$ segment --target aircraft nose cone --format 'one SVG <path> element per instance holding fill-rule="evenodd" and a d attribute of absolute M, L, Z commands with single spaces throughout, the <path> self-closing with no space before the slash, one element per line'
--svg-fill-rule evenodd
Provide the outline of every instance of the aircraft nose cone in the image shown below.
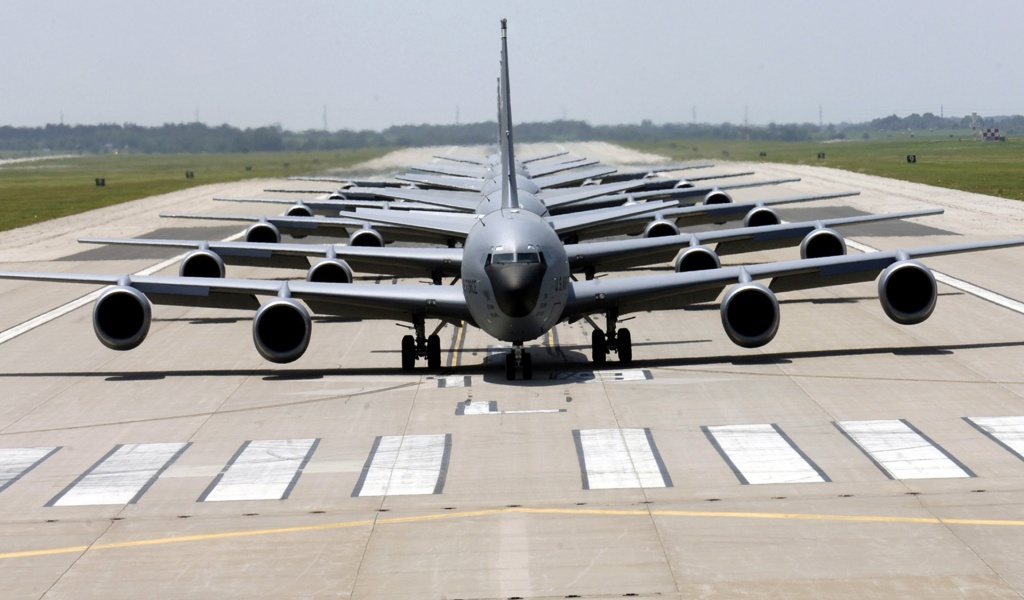
<path fill-rule="evenodd" d="M 496 302 L 500 310 L 509 317 L 523 317 L 528 315 L 533 311 L 537 304 L 547 265 L 541 264 L 490 264 L 485 267 L 485 271 L 490 281 Z"/>

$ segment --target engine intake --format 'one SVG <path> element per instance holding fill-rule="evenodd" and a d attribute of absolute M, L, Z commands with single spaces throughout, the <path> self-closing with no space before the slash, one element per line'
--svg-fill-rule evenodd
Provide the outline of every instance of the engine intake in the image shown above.
<path fill-rule="evenodd" d="M 349 239 L 349 246 L 374 247 L 382 247 L 386 244 L 380 231 L 370 228 L 365 229 L 360 229 L 352 234 Z"/>
<path fill-rule="evenodd" d="M 665 237 L 679 234 L 679 228 L 674 222 L 664 219 L 656 219 L 647 224 L 643 232 L 643 238 Z"/>
<path fill-rule="evenodd" d="M 915 261 L 905 260 L 892 264 L 883 271 L 878 281 L 879 299 L 886 314 L 894 322 L 905 325 L 918 324 L 929 318 L 935 307 L 937 296 L 937 287 L 934 275 L 927 267 Z"/>
<path fill-rule="evenodd" d="M 778 331 L 780 316 L 779 304 L 774 294 L 765 285 L 755 282 L 749 282 L 736 285 L 725 295 L 720 308 L 723 326 L 730 339 L 740 347 L 753 348 L 763 346 L 772 340 Z"/>
<path fill-rule="evenodd" d="M 693 246 L 680 251 L 675 260 L 674 268 L 677 273 L 703 270 L 716 269 L 721 268 L 721 263 L 717 254 L 709 248 L 705 246 Z"/>
<path fill-rule="evenodd" d="M 753 227 L 777 225 L 782 222 L 776 211 L 767 207 L 760 206 L 752 209 L 748 212 L 744 218 L 744 226 L 749 227 Z"/>
<path fill-rule="evenodd" d="M 265 243 L 280 243 L 281 235 L 277 227 L 270 223 L 264 222 L 259 222 L 252 225 L 246 230 L 245 239 L 248 242 Z"/>
<path fill-rule="evenodd" d="M 704 205 L 729 204 L 733 202 L 732 197 L 725 191 L 718 189 L 714 189 L 705 195 L 702 204 Z"/>
<path fill-rule="evenodd" d="M 285 214 L 286 216 L 305 217 L 310 217 L 314 216 L 312 210 L 307 206 L 301 203 L 298 203 L 288 208 Z"/>
<path fill-rule="evenodd" d="M 207 249 L 195 250 L 187 254 L 180 265 L 179 274 L 182 277 L 200 277 L 221 278 L 225 278 L 225 265 L 223 259 L 217 254 Z"/>
<path fill-rule="evenodd" d="M 336 259 L 325 259 L 312 266 L 307 273 L 306 281 L 313 282 L 338 283 L 352 283 L 354 279 L 354 274 L 352 269 L 345 261 Z"/>
<path fill-rule="evenodd" d="M 290 298 L 278 298 L 262 305 L 257 311 L 253 319 L 253 339 L 258 352 L 267 360 L 277 363 L 288 363 L 297 360 L 307 349 L 311 334 L 311 319 L 307 310 L 298 302 Z"/>
<path fill-rule="evenodd" d="M 807 234 L 802 241 L 800 247 L 800 256 L 804 259 L 846 255 L 847 249 L 843 236 L 831 229 L 825 228 L 820 228 L 812 231 Z"/>
<path fill-rule="evenodd" d="M 149 331 L 152 316 L 151 303 L 143 293 L 131 287 L 123 286 L 113 286 L 104 291 L 97 300 L 93 309 L 93 326 L 98 339 L 105 346 L 114 350 L 132 350 L 143 342 Z"/>

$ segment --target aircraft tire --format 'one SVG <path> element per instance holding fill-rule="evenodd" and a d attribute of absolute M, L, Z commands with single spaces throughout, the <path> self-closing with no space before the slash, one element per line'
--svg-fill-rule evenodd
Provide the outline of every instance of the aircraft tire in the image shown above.
<path fill-rule="evenodd" d="M 617 353 L 620 362 L 629 364 L 632 360 L 632 347 L 631 334 L 629 329 L 622 328 L 618 331 L 617 338 Z"/>
<path fill-rule="evenodd" d="M 427 338 L 427 357 L 428 369 L 433 370 L 438 370 L 441 366 L 441 356 L 440 339 L 438 335 L 432 335 Z"/>
<path fill-rule="evenodd" d="M 410 371 L 414 369 L 416 356 L 415 343 L 415 338 L 411 335 L 407 335 L 402 338 L 401 353 L 402 369 L 405 371 Z"/>
<path fill-rule="evenodd" d="M 531 380 L 533 372 L 532 371 L 532 358 L 530 354 L 524 352 L 522 356 L 522 378 L 525 380 Z"/>
<path fill-rule="evenodd" d="M 506 379 L 510 381 L 515 379 L 515 372 L 516 370 L 514 357 L 512 353 L 508 353 L 505 358 Z"/>
<path fill-rule="evenodd" d="M 607 343 L 603 332 L 597 328 L 592 331 L 592 362 L 596 365 L 601 365 L 606 363 L 607 359 Z"/>

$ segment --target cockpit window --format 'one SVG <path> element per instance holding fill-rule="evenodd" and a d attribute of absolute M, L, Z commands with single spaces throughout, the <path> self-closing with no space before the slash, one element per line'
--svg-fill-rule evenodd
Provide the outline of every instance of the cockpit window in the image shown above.
<path fill-rule="evenodd" d="M 541 257 L 540 253 L 534 252 L 525 252 L 521 253 L 518 253 L 516 259 L 515 263 L 526 264 L 536 264 L 541 262 Z"/>
<path fill-rule="evenodd" d="M 485 264 L 489 265 L 516 264 L 544 264 L 544 258 L 542 253 L 534 251 L 528 251 L 526 252 L 502 252 L 490 254 L 487 256 Z"/>
<path fill-rule="evenodd" d="M 496 253 L 492 255 L 491 264 L 510 264 L 515 262 L 515 253 Z"/>

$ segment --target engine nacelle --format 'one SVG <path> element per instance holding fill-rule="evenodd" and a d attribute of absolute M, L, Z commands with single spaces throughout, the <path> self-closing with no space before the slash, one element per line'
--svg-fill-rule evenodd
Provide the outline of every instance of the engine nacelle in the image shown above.
<path fill-rule="evenodd" d="M 732 197 L 725 191 L 718 189 L 714 189 L 706 194 L 703 199 L 702 204 L 704 205 L 727 204 L 732 203 L 733 201 Z"/>
<path fill-rule="evenodd" d="M 729 338 L 737 345 L 747 348 L 755 348 L 765 345 L 773 339 L 778 330 L 780 318 L 779 304 L 773 292 L 761 283 L 748 282 L 737 285 L 727 292 L 720 306 L 722 323 Z"/>
<path fill-rule="evenodd" d="M 356 230 L 349 239 L 349 246 L 376 247 L 382 247 L 386 244 L 380 231 L 370 228 Z"/>
<path fill-rule="evenodd" d="M 259 222 L 252 225 L 246 230 L 245 237 L 245 241 L 249 242 L 264 243 L 280 243 L 281 235 L 277 227 L 270 223 L 266 222 Z"/>
<path fill-rule="evenodd" d="M 288 363 L 297 360 L 307 349 L 311 334 L 311 319 L 307 310 L 298 302 L 290 298 L 277 298 L 262 305 L 257 311 L 253 319 L 253 340 L 258 351 L 266 360 L 277 363 Z"/>
<path fill-rule="evenodd" d="M 695 187 L 692 182 L 685 179 L 679 179 L 672 189 L 679 189 L 690 188 Z"/>
<path fill-rule="evenodd" d="M 764 206 L 760 206 L 752 209 L 744 216 L 744 226 L 749 227 L 754 227 L 776 225 L 781 224 L 781 219 L 775 210 Z"/>
<path fill-rule="evenodd" d="M 689 272 L 702 270 L 717 269 L 721 267 L 721 263 L 717 254 L 706 246 L 693 246 L 680 251 L 675 260 L 674 268 L 677 273 L 682 272 Z"/>
<path fill-rule="evenodd" d="M 341 283 L 352 283 L 354 279 L 354 274 L 352 269 L 345 261 L 336 259 L 325 259 L 315 264 L 308 270 L 306 279 L 310 282 Z"/>
<path fill-rule="evenodd" d="M 679 227 L 672 221 L 664 219 L 655 219 L 647 224 L 644 229 L 643 234 L 643 238 L 649 238 L 670 236 L 679 234 Z"/>
<path fill-rule="evenodd" d="M 207 249 L 200 249 L 189 252 L 182 261 L 179 270 L 180 277 L 200 277 L 225 278 L 225 265 L 223 259 L 217 254 Z"/>
<path fill-rule="evenodd" d="M 98 339 L 105 346 L 114 350 L 130 350 L 136 348 L 147 336 L 150 326 L 152 315 L 151 303 L 143 293 L 134 288 L 125 286 L 113 286 L 101 293 L 93 308 L 93 326 Z"/>
<path fill-rule="evenodd" d="M 344 194 L 336 192 L 329 194 L 327 198 L 330 200 L 347 200 L 347 198 Z"/>
<path fill-rule="evenodd" d="M 932 314 L 937 300 L 937 287 L 934 275 L 926 266 L 914 261 L 904 260 L 895 263 L 886 268 L 879 277 L 878 284 L 879 299 L 885 312 L 890 319 L 899 324 L 908 325 L 921 323 Z"/>
<path fill-rule="evenodd" d="M 802 259 L 817 258 L 846 255 L 847 251 L 844 237 L 832 229 L 824 228 L 820 228 L 812 231 L 807 234 L 802 241 L 800 247 L 800 255 Z"/>
<path fill-rule="evenodd" d="M 288 216 L 305 217 L 310 217 L 314 216 L 312 210 L 306 204 L 298 203 L 288 208 L 284 215 Z"/>

